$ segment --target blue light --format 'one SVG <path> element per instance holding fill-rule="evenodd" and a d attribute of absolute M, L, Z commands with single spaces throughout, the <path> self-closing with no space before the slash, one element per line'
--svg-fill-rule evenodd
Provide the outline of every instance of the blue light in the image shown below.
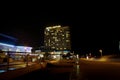
<path fill-rule="evenodd" d="M 18 50 L 21 52 L 31 52 L 32 47 L 22 46 L 15 46 L 17 47 L 17 51 Z"/>
<path fill-rule="evenodd" d="M 15 47 L 16 46 L 8 44 L 2 43 L 0 43 L 0 45 L 11 47 Z"/>
<path fill-rule="evenodd" d="M 16 41 L 17 39 L 13 37 L 0 33 L 0 35 L 5 37 Z"/>
<path fill-rule="evenodd" d="M 0 70 L 0 73 L 6 72 L 6 70 Z"/>
<path fill-rule="evenodd" d="M 17 68 L 9 68 L 9 70 L 15 70 Z"/>

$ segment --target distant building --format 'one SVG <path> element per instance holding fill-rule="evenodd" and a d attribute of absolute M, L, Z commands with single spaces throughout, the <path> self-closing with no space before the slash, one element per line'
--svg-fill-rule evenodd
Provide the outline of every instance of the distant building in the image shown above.
<path fill-rule="evenodd" d="M 71 43 L 70 34 L 70 30 L 69 26 L 61 26 L 60 25 L 56 26 L 46 27 L 44 31 L 44 42 L 45 48 L 49 51 L 70 51 L 71 49 Z"/>

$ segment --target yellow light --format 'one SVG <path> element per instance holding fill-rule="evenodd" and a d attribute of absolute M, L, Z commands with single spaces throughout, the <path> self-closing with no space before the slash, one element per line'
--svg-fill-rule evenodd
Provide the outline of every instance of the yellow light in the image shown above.
<path fill-rule="evenodd" d="M 47 30 L 50 29 L 62 27 L 59 25 L 57 26 L 48 27 L 46 28 Z"/>

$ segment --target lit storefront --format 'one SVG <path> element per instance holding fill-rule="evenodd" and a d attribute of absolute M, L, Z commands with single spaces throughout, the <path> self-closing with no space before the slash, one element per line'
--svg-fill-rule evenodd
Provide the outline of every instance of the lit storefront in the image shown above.
<path fill-rule="evenodd" d="M 20 46 L 11 45 L 11 44 L 0 43 L 0 51 L 1 49 L 0 56 L 2 62 L 4 58 L 7 58 L 8 53 L 10 57 L 11 58 L 15 60 L 23 60 L 24 59 L 26 54 L 30 54 L 31 52 L 32 47 Z"/>

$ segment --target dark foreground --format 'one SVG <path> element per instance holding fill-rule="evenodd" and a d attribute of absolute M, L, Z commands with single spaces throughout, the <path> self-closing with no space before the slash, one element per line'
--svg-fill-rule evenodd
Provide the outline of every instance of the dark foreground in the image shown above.
<path fill-rule="evenodd" d="M 11 80 L 70 80 L 70 77 L 71 71 L 73 67 L 71 64 L 67 65 L 66 64 L 62 65 L 56 64 L 52 65 L 54 64 L 49 64 L 48 63 L 47 68 L 38 70 L 25 75 L 17 77 L 17 78 Z"/>
<path fill-rule="evenodd" d="M 33 71 L 24 75 L 22 75 L 13 79 L 10 80 L 120 80 L 120 62 L 116 62 L 104 61 L 96 61 L 84 60 L 80 60 L 77 64 L 73 62 L 63 62 L 65 61 L 54 63 L 55 64 L 48 63 L 46 67 L 42 69 L 38 69 L 35 71 Z M 11 79 L 7 79 L 5 80 L 9 80 Z M 15 76 L 18 74 L 14 75 Z"/>

